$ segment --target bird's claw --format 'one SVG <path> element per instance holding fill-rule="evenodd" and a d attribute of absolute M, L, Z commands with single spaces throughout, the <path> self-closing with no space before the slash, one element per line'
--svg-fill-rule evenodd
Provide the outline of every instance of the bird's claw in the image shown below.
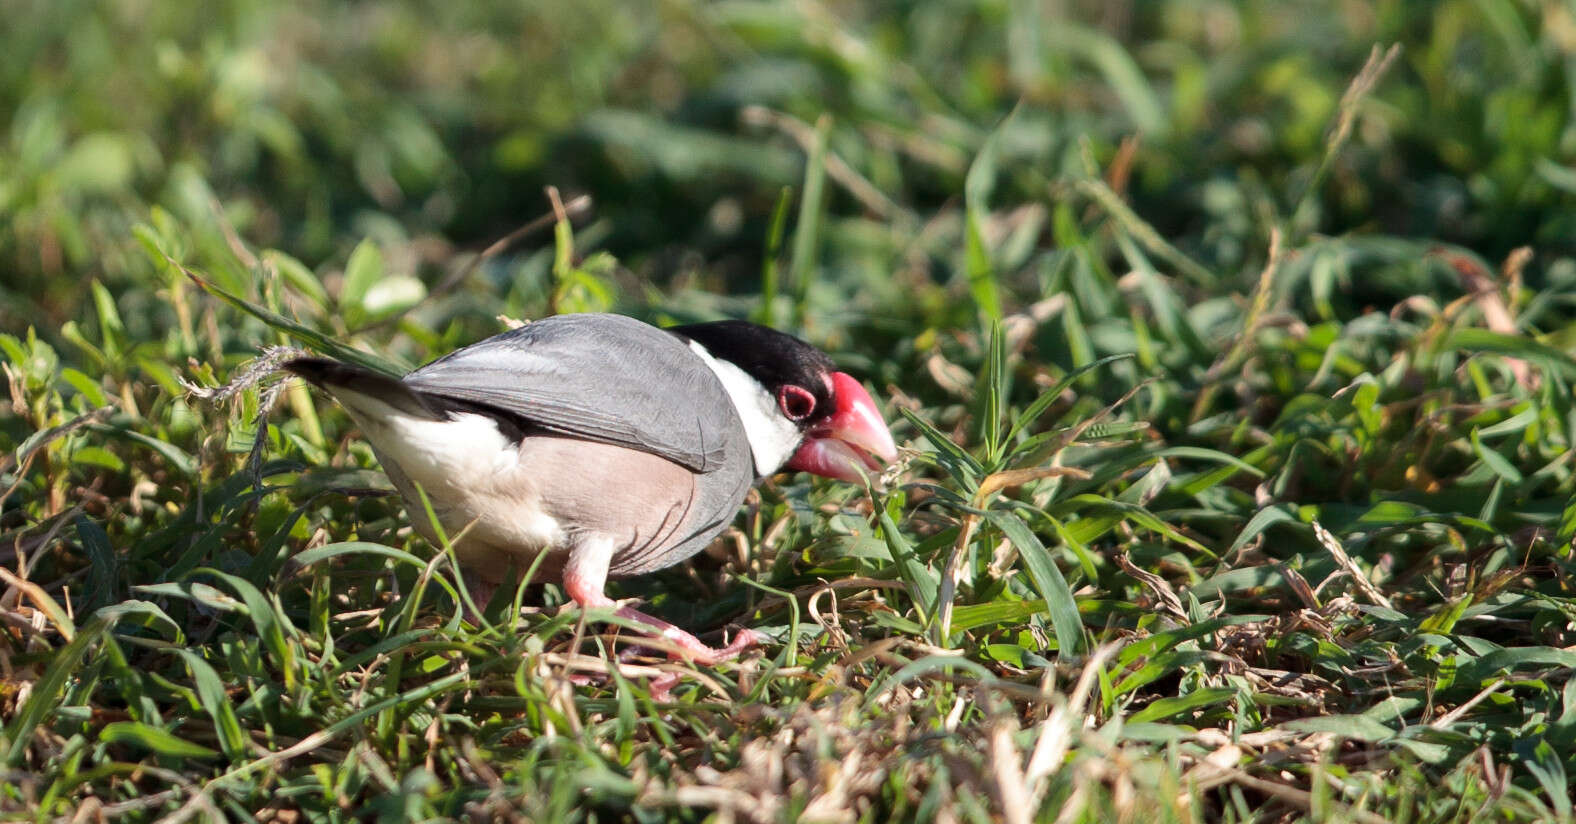
<path fill-rule="evenodd" d="M 740 628 L 731 642 L 720 648 L 711 647 L 689 633 L 669 627 L 657 637 L 670 643 L 663 647 L 636 645 L 625 648 L 618 654 L 618 660 L 622 663 L 643 655 L 662 654 L 672 661 L 686 660 L 699 665 L 709 666 L 736 658 L 744 651 L 768 640 L 768 636 L 748 628 Z"/>
<path fill-rule="evenodd" d="M 664 649 L 641 645 L 628 646 L 617 653 L 616 664 L 627 664 L 639 657 L 660 654 L 674 661 L 685 660 L 700 665 L 709 666 L 735 658 L 745 650 L 763 643 L 770 637 L 751 629 L 740 628 L 729 643 L 719 649 L 707 646 L 692 635 L 683 633 L 688 639 L 688 643 L 665 631 L 659 637 L 672 643 Z M 652 699 L 659 702 L 667 702 L 671 697 L 671 689 L 684 680 L 681 672 L 666 672 L 649 680 L 647 687 Z M 606 676 L 597 677 L 585 674 L 570 675 L 570 681 L 577 686 L 585 686 L 595 683 L 606 683 Z"/>

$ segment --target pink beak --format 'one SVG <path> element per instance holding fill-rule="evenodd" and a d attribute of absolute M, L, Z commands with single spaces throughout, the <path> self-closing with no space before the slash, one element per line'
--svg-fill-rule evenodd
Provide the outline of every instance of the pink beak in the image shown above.
<path fill-rule="evenodd" d="M 859 382 L 845 373 L 837 372 L 830 375 L 835 411 L 809 430 L 804 441 L 784 468 L 801 471 L 850 482 L 857 483 L 878 473 L 882 462 L 891 462 L 898 456 L 895 443 L 873 399 Z"/>

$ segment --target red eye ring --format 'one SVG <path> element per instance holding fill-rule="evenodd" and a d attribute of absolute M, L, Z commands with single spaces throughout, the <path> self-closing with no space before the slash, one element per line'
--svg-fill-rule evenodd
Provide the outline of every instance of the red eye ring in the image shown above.
<path fill-rule="evenodd" d="M 794 385 L 785 385 L 779 389 L 778 396 L 779 408 L 786 417 L 793 421 L 800 421 L 809 417 L 815 410 L 817 403 L 815 396 L 804 388 Z"/>

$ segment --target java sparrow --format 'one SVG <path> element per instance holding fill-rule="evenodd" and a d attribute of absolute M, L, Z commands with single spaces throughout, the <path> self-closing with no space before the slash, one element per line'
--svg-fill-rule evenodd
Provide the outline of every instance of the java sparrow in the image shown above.
<path fill-rule="evenodd" d="M 730 320 L 661 329 L 619 314 L 573 314 L 548 317 L 462 348 L 398 378 L 325 358 L 300 358 L 284 367 L 327 392 L 347 410 L 408 507 L 419 532 L 436 542 L 416 485 L 424 490 L 447 536 L 459 536 L 454 552 L 465 571 L 493 588 L 546 552 L 537 574 L 560 580 L 567 595 L 584 608 L 618 606 L 603 591 L 608 577 L 632 576 L 677 564 L 700 551 L 731 522 L 754 482 L 786 469 L 857 482 L 897 456 L 893 439 L 871 395 L 820 351 L 795 337 L 752 323 Z M 704 665 L 726 660 L 757 640 L 747 629 L 726 648 L 714 649 L 677 627 L 626 607 L 617 614 L 652 629 L 686 657 Z"/>

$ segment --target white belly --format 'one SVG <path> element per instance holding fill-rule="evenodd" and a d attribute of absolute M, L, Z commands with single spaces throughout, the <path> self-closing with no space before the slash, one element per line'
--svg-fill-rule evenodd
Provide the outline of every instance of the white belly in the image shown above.
<path fill-rule="evenodd" d="M 416 486 L 425 492 L 450 540 L 465 534 L 455 545 L 463 562 L 478 553 L 496 554 L 490 547 L 505 547 L 528 558 L 543 549 L 561 547 L 566 537 L 560 523 L 545 511 L 529 475 L 531 468 L 521 463 L 519 445 L 506 438 L 491 417 L 465 412 L 443 421 L 409 416 L 371 397 L 340 389 L 337 397 L 363 431 L 390 477 L 405 498 L 412 523 L 430 539 L 435 540 Z"/>

